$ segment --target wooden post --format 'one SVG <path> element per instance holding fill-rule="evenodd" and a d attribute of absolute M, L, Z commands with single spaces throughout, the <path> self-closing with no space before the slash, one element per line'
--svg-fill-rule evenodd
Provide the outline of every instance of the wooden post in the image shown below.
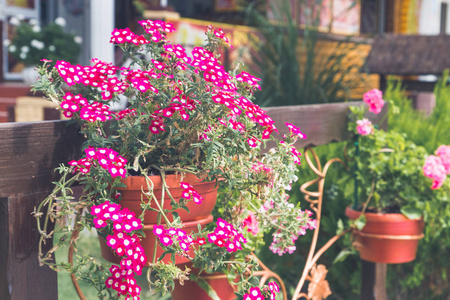
<path fill-rule="evenodd" d="M 361 288 L 361 300 L 387 300 L 386 284 L 387 268 L 387 264 L 378 263 L 374 263 L 363 260 L 361 260 L 362 266 L 362 272 L 361 279 L 362 283 Z"/>
<path fill-rule="evenodd" d="M 36 226 L 36 220 L 31 214 L 35 207 L 49 194 L 52 184 L 57 178 L 53 171 L 59 164 L 81 156 L 80 149 L 81 139 L 75 126 L 67 126 L 67 121 L 54 121 L 50 122 L 18 123 L 0 123 L 0 289 L 0 300 L 52 300 L 57 299 L 57 273 L 46 267 L 40 267 L 37 256 L 39 235 Z M 49 242 L 48 247 L 53 246 Z"/>

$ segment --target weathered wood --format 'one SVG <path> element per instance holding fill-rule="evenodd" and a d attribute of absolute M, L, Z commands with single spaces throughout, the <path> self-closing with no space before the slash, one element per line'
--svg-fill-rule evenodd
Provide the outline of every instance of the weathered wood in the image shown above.
<path fill-rule="evenodd" d="M 57 166 L 81 155 L 80 151 L 81 139 L 75 126 L 67 126 L 68 121 L 54 121 L 50 122 L 16 123 L 6 123 L 0 124 L 0 266 L 0 299 L 13 300 L 33 299 L 38 300 L 48 300 L 57 299 L 57 286 L 56 273 L 47 267 L 39 267 L 37 256 L 39 235 L 37 231 L 35 218 L 31 214 L 35 207 L 49 194 L 52 181 L 56 179 L 53 170 Z M 51 242 L 46 245 L 51 248 Z"/>
<path fill-rule="evenodd" d="M 350 136 L 347 128 L 349 112 L 349 106 L 354 105 L 361 105 L 364 103 L 360 101 L 358 102 L 353 102 L 309 105 L 273 107 L 265 108 L 268 115 L 275 121 L 275 126 L 279 129 L 279 134 L 274 136 L 281 139 L 281 135 L 288 133 L 285 123 L 291 123 L 300 128 L 303 133 L 307 135 L 307 139 L 301 139 L 295 145 L 298 149 L 307 146 L 317 146 L 326 144 L 332 142 L 336 142 L 348 140 Z M 368 113 L 367 117 L 373 121 L 377 125 L 388 110 L 385 106 L 381 113 L 377 115 L 372 113 Z M 383 127 L 388 125 L 384 122 Z"/>
<path fill-rule="evenodd" d="M 386 285 L 387 268 L 387 264 L 379 263 L 374 263 L 363 260 L 361 260 L 362 269 L 362 273 L 361 300 L 387 300 Z"/>

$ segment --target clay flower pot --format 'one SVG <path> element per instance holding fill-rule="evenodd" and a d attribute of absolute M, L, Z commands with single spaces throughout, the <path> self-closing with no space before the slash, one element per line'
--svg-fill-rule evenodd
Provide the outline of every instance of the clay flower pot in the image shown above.
<path fill-rule="evenodd" d="M 211 274 L 205 273 L 200 277 L 204 280 L 209 284 L 216 293 L 220 300 L 232 300 L 236 299 L 235 291 L 237 291 L 237 286 L 229 283 L 228 279 L 227 279 L 225 274 L 221 273 L 217 273 Z M 190 280 L 186 280 L 182 286 L 178 281 L 175 281 L 175 287 L 171 294 L 171 300 L 187 300 L 191 299 L 200 300 L 209 300 L 213 299 L 207 294 L 207 292 L 198 285 L 197 282 Z M 191 268 L 191 272 L 198 275 L 198 269 L 192 268 L 191 264 L 187 263 L 187 267 Z M 180 268 L 184 270 L 184 266 Z"/>
<path fill-rule="evenodd" d="M 202 182 L 197 176 L 190 174 L 186 174 L 183 178 L 179 175 L 166 175 L 166 180 L 169 190 L 175 201 L 179 201 L 182 195 L 183 190 L 180 186 L 180 182 L 186 182 L 192 185 L 193 187 L 204 199 L 200 205 L 190 200 L 187 205 L 189 212 L 184 209 L 180 209 L 176 210 L 183 222 L 205 219 L 210 215 L 216 203 L 217 197 L 217 189 L 216 182 Z M 138 216 L 142 213 L 141 204 L 142 189 L 148 191 L 146 180 L 144 176 L 129 176 L 121 182 L 128 186 L 125 188 L 116 188 L 121 194 L 121 199 L 119 203 L 122 207 L 127 208 Z M 161 200 L 162 190 L 162 183 L 160 175 L 156 176 L 149 176 L 154 185 L 153 191 L 156 199 Z M 144 217 L 144 225 L 157 224 L 157 212 L 151 211 L 147 211 Z M 166 191 L 164 199 L 164 209 L 171 209 L 171 200 Z M 167 214 L 170 221 L 174 220 L 172 214 Z M 152 208 L 157 208 L 156 204 L 152 203 Z M 144 195 L 144 201 L 149 201 Z"/>
<path fill-rule="evenodd" d="M 410 262 L 414 260 L 416 256 L 416 252 L 419 241 L 423 236 L 424 223 L 423 219 L 411 220 L 401 214 L 390 214 L 364 213 L 367 223 L 361 231 L 355 229 L 354 234 L 357 249 L 360 253 L 361 259 L 372 262 L 393 264 Z M 362 213 L 347 207 L 346 214 L 351 220 L 357 219 Z"/>
<path fill-rule="evenodd" d="M 190 212 L 183 209 L 176 210 L 183 223 L 183 229 L 188 234 L 194 232 L 198 232 L 198 223 L 202 228 L 213 221 L 213 217 L 211 213 L 217 201 L 217 187 L 216 182 L 202 182 L 197 176 L 190 174 L 184 176 L 178 175 L 166 175 L 166 183 L 173 198 L 178 202 L 182 196 L 184 189 L 180 186 L 180 182 L 186 182 L 192 185 L 195 190 L 203 197 L 202 203 L 198 204 L 193 201 L 188 201 L 186 205 Z M 138 216 L 142 214 L 141 203 L 141 199 L 148 201 L 147 197 L 142 195 L 142 191 L 148 191 L 147 183 L 144 176 L 129 176 L 121 182 L 128 186 L 125 188 L 116 188 L 121 195 L 121 199 L 119 203 L 123 208 L 127 208 Z M 144 218 L 144 229 L 145 237 L 141 240 L 141 244 L 145 251 L 148 262 L 146 266 L 152 261 L 156 237 L 153 232 L 153 228 L 157 223 L 157 212 L 153 211 L 146 211 Z M 99 234 L 102 257 L 109 261 L 117 264 L 120 263 L 120 259 L 106 243 L 106 239 Z M 157 200 L 161 202 L 162 190 L 162 181 L 160 176 L 149 176 L 154 185 L 153 192 Z M 171 199 L 166 191 L 164 199 L 163 209 L 171 209 Z M 189 258 L 176 255 L 175 263 L 180 264 L 189 262 Z M 156 254 L 158 259 L 164 251 L 158 244 Z M 166 263 L 170 263 L 171 255 L 166 255 L 162 261 Z M 174 219 L 171 213 L 166 215 L 171 222 Z M 153 200 L 151 207 L 158 208 Z M 191 249 L 190 256 L 195 255 Z"/>

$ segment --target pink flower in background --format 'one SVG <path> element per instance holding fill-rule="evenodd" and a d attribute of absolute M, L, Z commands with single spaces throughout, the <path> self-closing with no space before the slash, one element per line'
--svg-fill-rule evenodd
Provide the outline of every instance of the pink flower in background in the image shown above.
<path fill-rule="evenodd" d="M 434 180 L 431 189 L 437 189 L 441 187 L 447 175 L 446 170 L 440 157 L 433 155 L 429 155 L 431 156 L 428 156 L 423 167 L 423 171 L 424 175 Z"/>
<path fill-rule="evenodd" d="M 355 123 L 357 123 L 357 127 L 356 127 L 358 134 L 363 135 L 368 135 L 373 134 L 374 130 L 374 129 L 373 125 L 370 120 L 366 119 L 361 119 L 363 120 L 359 120 Z"/>
<path fill-rule="evenodd" d="M 372 113 L 376 114 L 380 113 L 382 108 L 384 105 L 384 101 L 382 98 L 382 93 L 380 90 L 376 89 L 372 89 L 364 94 L 363 97 L 363 101 L 369 105 L 369 111 L 374 112 Z"/>
<path fill-rule="evenodd" d="M 449 173 L 450 175 L 450 146 L 448 145 L 443 145 L 439 146 L 435 153 L 435 154 L 441 158 L 442 162 L 443 165 L 448 176 Z"/>
<path fill-rule="evenodd" d="M 259 223 L 253 212 L 249 211 L 249 214 L 245 220 L 244 218 L 243 224 L 242 222 L 243 227 L 247 227 L 247 231 L 253 234 L 253 235 L 257 235 L 259 232 Z"/>

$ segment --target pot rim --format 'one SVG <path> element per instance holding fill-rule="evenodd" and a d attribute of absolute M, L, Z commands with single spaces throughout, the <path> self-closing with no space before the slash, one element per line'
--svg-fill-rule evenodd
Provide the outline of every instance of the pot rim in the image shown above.
<path fill-rule="evenodd" d="M 353 220 L 358 218 L 361 214 L 365 215 L 367 220 L 373 221 L 394 222 L 403 222 L 408 221 L 419 222 L 423 221 L 423 216 L 419 219 L 410 219 L 405 216 L 405 215 L 398 213 L 374 213 L 366 212 L 364 213 L 354 210 L 349 206 L 346 209 L 345 213 L 349 218 Z"/>
<path fill-rule="evenodd" d="M 191 184 L 200 185 L 215 184 L 215 181 L 203 181 L 195 175 L 190 173 L 187 173 L 182 176 L 178 174 L 170 174 L 166 175 L 166 183 L 169 188 L 175 188 L 179 187 L 182 180 Z M 115 190 L 126 190 L 131 188 L 131 186 L 136 186 L 141 187 L 146 186 L 146 180 L 145 176 L 141 175 L 130 175 L 125 178 L 121 179 L 121 183 L 127 185 L 127 187 L 116 187 Z M 162 184 L 161 175 L 152 175 L 147 177 L 149 177 L 153 183 L 155 187 L 161 186 Z"/>

